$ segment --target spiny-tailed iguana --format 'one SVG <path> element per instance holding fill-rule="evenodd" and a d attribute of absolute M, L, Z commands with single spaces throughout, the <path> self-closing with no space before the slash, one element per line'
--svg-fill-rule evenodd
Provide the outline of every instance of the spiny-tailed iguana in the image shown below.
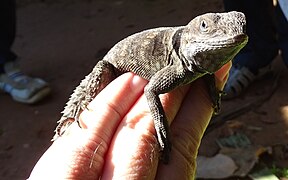
<path fill-rule="evenodd" d="M 158 95 L 164 93 L 171 91 L 179 86 L 187 84 L 204 75 L 208 79 L 210 92 L 213 105 L 215 111 L 219 111 L 219 106 L 221 94 L 215 85 L 214 73 L 234 57 L 247 42 L 248 38 L 245 32 L 246 23 L 244 14 L 239 12 L 230 12 L 226 13 L 208 13 L 195 18 L 185 26 L 173 27 L 162 27 L 143 31 L 130 36 L 117 43 L 106 55 L 103 59 L 98 62 L 90 74 L 85 77 L 80 84 L 74 91 L 66 105 L 62 116 L 56 129 L 55 139 L 63 134 L 68 126 L 75 121 L 77 122 L 80 114 L 100 91 L 108 84 L 121 74 L 125 72 L 132 72 L 150 81 L 144 89 L 154 122 L 154 124 L 164 163 L 168 163 L 171 146 L 169 134 L 169 128 L 163 108 Z"/>

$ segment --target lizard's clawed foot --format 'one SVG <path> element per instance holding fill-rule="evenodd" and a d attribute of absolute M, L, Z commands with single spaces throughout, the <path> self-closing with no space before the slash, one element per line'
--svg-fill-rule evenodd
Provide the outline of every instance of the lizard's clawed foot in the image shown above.
<path fill-rule="evenodd" d="M 218 91 L 218 93 L 216 93 L 216 95 L 212 97 L 212 101 L 214 112 L 213 114 L 216 115 L 220 112 L 221 108 L 221 97 L 226 94 L 225 93 L 224 91 Z"/>
<path fill-rule="evenodd" d="M 172 144 L 169 142 L 171 141 L 167 141 L 163 149 L 161 150 L 160 159 L 164 164 L 168 164 L 170 159 L 170 153 L 172 148 Z"/>

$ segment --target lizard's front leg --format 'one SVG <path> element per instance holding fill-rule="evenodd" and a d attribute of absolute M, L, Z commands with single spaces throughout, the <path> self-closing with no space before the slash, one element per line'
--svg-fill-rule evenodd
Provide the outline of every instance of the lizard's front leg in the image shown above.
<path fill-rule="evenodd" d="M 169 129 L 169 125 L 162 105 L 160 100 L 159 95 L 170 91 L 175 88 L 182 83 L 183 78 L 177 72 L 177 68 L 170 67 L 166 67 L 158 72 L 151 78 L 149 82 L 146 86 L 144 90 L 145 95 L 147 99 L 151 114 L 154 121 L 154 125 L 157 135 L 158 142 L 160 146 L 160 150 L 162 151 L 161 160 L 166 164 L 169 160 L 169 154 L 171 150 L 171 146 Z"/>
<path fill-rule="evenodd" d="M 145 91 L 145 95 L 147 99 L 148 103 L 154 122 L 154 126 L 156 131 L 157 137 L 158 142 L 160 146 L 160 150 L 162 151 L 161 158 L 161 159 L 164 163 L 168 163 L 169 159 L 169 154 L 171 150 L 171 144 L 170 140 L 169 127 L 167 119 L 162 105 L 159 97 L 157 96 L 159 95 L 156 91 L 155 92 L 151 86 L 146 86 Z"/>

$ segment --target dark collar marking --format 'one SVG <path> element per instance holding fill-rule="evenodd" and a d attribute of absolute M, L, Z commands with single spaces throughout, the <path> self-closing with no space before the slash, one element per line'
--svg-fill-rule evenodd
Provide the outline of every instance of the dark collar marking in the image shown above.
<path fill-rule="evenodd" d="M 178 57 L 180 57 L 179 51 L 180 47 L 180 45 L 181 41 L 180 43 L 182 32 L 183 32 L 183 28 L 181 28 L 177 30 L 174 34 L 172 38 L 173 49 L 174 49 Z"/>

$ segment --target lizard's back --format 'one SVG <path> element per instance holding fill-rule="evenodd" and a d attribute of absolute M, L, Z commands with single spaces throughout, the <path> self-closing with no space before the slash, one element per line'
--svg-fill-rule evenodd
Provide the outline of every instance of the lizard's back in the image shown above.
<path fill-rule="evenodd" d="M 124 39 L 116 44 L 107 54 L 103 59 L 113 64 L 116 68 L 122 72 L 126 72 L 128 71 L 133 72 L 148 80 L 157 72 L 168 65 L 172 63 L 171 55 L 173 50 L 172 43 L 173 36 L 176 31 L 183 27 L 160 27 L 162 28 L 157 28 L 143 31 L 135 34 Z"/>

